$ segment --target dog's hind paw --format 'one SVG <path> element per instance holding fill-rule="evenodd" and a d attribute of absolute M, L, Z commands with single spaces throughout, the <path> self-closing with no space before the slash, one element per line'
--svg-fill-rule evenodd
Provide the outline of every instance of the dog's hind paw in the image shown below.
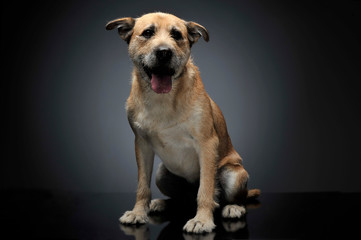
<path fill-rule="evenodd" d="M 246 212 L 246 211 L 245 207 L 237 205 L 227 205 L 223 208 L 222 212 L 222 216 L 225 218 L 239 218 L 243 216 Z"/>
<path fill-rule="evenodd" d="M 164 212 L 162 211 L 166 210 L 167 204 L 166 200 L 162 199 L 153 199 L 150 204 L 150 212 Z"/>
<path fill-rule="evenodd" d="M 123 214 L 123 216 L 118 220 L 123 224 L 144 224 L 148 222 L 148 217 L 146 212 L 138 212 L 132 211 L 128 211 Z"/>

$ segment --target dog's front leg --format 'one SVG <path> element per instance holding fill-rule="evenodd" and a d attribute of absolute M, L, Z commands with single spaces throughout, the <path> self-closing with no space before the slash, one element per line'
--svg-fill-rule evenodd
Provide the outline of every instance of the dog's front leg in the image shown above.
<path fill-rule="evenodd" d="M 136 158 L 138 169 L 138 185 L 135 205 L 132 211 L 125 212 L 123 216 L 119 219 L 121 223 L 126 224 L 142 224 L 148 222 L 147 214 L 149 209 L 149 204 L 151 199 L 151 195 L 150 184 L 153 166 L 154 158 L 154 153 L 152 149 L 145 139 L 140 136 L 136 136 L 135 141 L 135 148 Z"/>
<path fill-rule="evenodd" d="M 197 197 L 197 202 L 198 206 L 196 216 L 185 224 L 183 230 L 187 232 L 197 233 L 210 232 L 216 227 L 213 221 L 213 210 L 218 204 L 214 201 L 215 187 L 216 163 L 217 153 L 218 139 L 217 137 L 213 137 L 201 144 L 199 153 L 200 169 L 200 184 Z"/>

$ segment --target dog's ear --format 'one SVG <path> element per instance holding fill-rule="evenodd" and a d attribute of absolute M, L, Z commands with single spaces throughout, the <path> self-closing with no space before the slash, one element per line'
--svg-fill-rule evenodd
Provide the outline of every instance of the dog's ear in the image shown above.
<path fill-rule="evenodd" d="M 209 35 L 207 29 L 201 25 L 197 23 L 191 21 L 186 23 L 188 34 L 188 38 L 191 46 L 198 41 L 198 40 L 201 36 L 207 43 L 209 40 Z"/>
<path fill-rule="evenodd" d="M 133 33 L 133 28 L 135 24 L 135 19 L 134 19 L 130 17 L 126 17 L 128 18 L 124 18 L 116 19 L 111 21 L 106 24 L 106 30 L 111 30 L 117 27 L 120 37 L 124 40 L 129 44 L 131 37 Z"/>

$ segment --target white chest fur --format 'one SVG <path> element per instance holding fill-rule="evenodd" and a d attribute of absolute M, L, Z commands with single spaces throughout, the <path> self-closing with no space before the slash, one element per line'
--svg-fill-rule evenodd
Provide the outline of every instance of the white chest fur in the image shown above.
<path fill-rule="evenodd" d="M 199 179 L 200 171 L 198 152 L 199 147 L 197 142 L 193 137 L 191 131 L 194 127 L 198 119 L 198 113 L 196 111 L 185 119 L 182 119 L 178 113 L 166 112 L 167 108 L 158 106 L 150 111 L 145 110 L 138 113 L 135 117 L 135 125 L 139 134 L 145 136 L 155 153 L 159 156 L 166 168 L 174 174 L 183 177 L 189 182 L 193 182 Z"/>
<path fill-rule="evenodd" d="M 168 129 L 160 130 L 156 135 L 152 136 L 150 140 L 154 149 L 157 154 L 161 159 L 168 170 L 177 175 L 185 178 L 190 182 L 196 181 L 199 177 L 199 160 L 198 158 L 196 141 L 192 137 L 181 123 L 181 126 L 176 126 Z"/>

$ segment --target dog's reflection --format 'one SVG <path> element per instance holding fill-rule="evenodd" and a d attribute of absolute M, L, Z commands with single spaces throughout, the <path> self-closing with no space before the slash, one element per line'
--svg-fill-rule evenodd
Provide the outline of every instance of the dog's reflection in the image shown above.
<path fill-rule="evenodd" d="M 126 225 L 120 224 L 120 228 L 127 236 L 134 236 L 135 240 L 146 240 L 151 239 L 151 232 L 152 225 L 159 225 L 169 221 L 169 223 L 162 229 L 157 238 L 158 240 L 169 239 L 200 240 L 229 239 L 240 239 L 249 238 L 249 233 L 247 223 L 247 214 L 239 219 L 225 219 L 221 217 L 220 209 L 216 210 L 214 217 L 217 228 L 212 233 L 204 234 L 189 234 L 182 231 L 183 227 L 190 215 L 194 214 L 194 209 L 190 208 L 184 209 L 185 208 L 175 209 L 171 207 L 161 213 L 153 214 L 149 215 L 149 223 L 142 225 Z M 246 205 L 247 210 L 258 208 L 261 204 L 258 202 L 254 202 Z"/>
<path fill-rule="evenodd" d="M 124 225 L 120 224 L 120 228 L 124 233 L 125 234 L 129 236 L 134 236 L 135 238 L 135 240 L 146 240 L 150 239 L 150 233 L 148 224 L 138 225 Z"/>

